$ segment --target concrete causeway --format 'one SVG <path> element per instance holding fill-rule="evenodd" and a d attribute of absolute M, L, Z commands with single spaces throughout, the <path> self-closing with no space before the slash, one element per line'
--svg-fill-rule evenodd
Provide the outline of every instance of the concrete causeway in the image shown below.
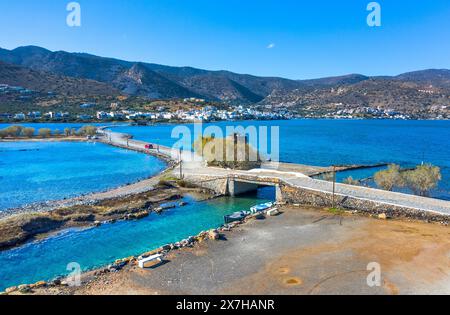
<path fill-rule="evenodd" d="M 215 190 L 217 193 L 226 194 L 235 188 L 245 192 L 261 185 L 277 186 L 277 200 L 293 203 L 301 203 L 316 206 L 331 206 L 333 197 L 333 183 L 321 180 L 313 179 L 300 172 L 277 170 L 277 163 L 267 163 L 259 170 L 242 171 L 209 167 L 200 158 L 190 151 L 180 152 L 171 148 L 154 144 L 152 149 L 146 149 L 146 142 L 131 139 L 128 135 L 101 129 L 100 133 L 105 134 L 103 142 L 135 150 L 163 156 L 178 163 L 182 160 L 182 173 L 185 178 L 209 189 Z M 442 200 L 357 186 L 335 183 L 335 204 L 346 209 L 361 211 L 377 214 L 386 213 L 393 216 L 404 216 L 414 218 L 430 220 L 448 220 L 450 216 L 450 202 Z M 179 164 L 173 171 L 174 175 L 180 175 Z"/>

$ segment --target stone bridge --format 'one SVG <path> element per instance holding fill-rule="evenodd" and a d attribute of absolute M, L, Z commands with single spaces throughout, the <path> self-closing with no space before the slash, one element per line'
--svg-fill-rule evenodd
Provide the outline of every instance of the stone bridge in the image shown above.
<path fill-rule="evenodd" d="M 181 173 L 185 179 L 199 186 L 213 191 L 218 194 L 234 196 L 254 190 L 261 186 L 274 186 L 276 190 L 276 198 L 278 202 L 323 207 L 330 207 L 334 205 L 340 208 L 370 214 L 385 214 L 391 217 L 404 217 L 423 220 L 448 222 L 450 218 L 450 201 L 434 199 L 358 186 L 336 183 L 333 189 L 333 183 L 311 178 L 301 172 L 297 171 L 294 164 L 288 168 L 282 169 L 271 164 L 262 166 L 264 168 L 247 171 L 241 171 L 209 167 L 192 152 L 188 151 L 179 152 L 171 148 L 155 145 L 153 149 L 149 150 L 144 147 L 149 144 L 142 141 L 131 140 L 127 135 L 101 130 L 101 133 L 105 135 L 103 142 L 118 146 L 161 156 L 177 165 L 173 170 L 173 175 L 178 177 Z"/>

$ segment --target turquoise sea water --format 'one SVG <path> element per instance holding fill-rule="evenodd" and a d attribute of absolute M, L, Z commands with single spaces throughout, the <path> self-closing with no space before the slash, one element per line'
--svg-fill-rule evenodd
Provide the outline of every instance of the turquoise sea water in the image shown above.
<path fill-rule="evenodd" d="M 203 129 L 215 124 L 225 130 L 226 126 L 268 126 L 270 135 L 270 127 L 275 126 L 279 127 L 279 139 L 280 161 L 321 166 L 357 164 L 368 165 L 382 163 L 397 163 L 404 167 L 412 167 L 424 162 L 440 166 L 443 177 L 438 188 L 432 192 L 432 197 L 450 200 L 450 121 L 411 121 L 389 120 L 290 120 L 288 121 L 263 121 L 223 122 L 204 124 Z M 168 146 L 172 146 L 178 139 L 171 139 L 172 129 L 177 126 L 167 124 L 145 127 L 118 127 L 113 130 L 133 134 L 135 138 Z M 346 177 L 351 176 L 358 179 L 373 175 L 373 170 L 358 170 L 345 173 Z M 193 132 L 193 124 L 187 126 Z"/>
<path fill-rule="evenodd" d="M 0 290 L 12 285 L 47 280 L 66 273 L 67 263 L 78 262 L 84 270 L 107 265 L 116 259 L 138 254 L 223 224 L 223 215 L 248 208 L 253 205 L 273 198 L 273 191 L 261 190 L 260 195 L 235 198 L 221 198 L 201 203 L 190 200 L 189 206 L 172 209 L 160 216 L 154 215 L 139 221 L 125 221 L 85 230 L 69 230 L 41 241 L 30 243 L 16 249 L 0 252 L 0 262 L 2 269 L 0 276 Z M 325 120 L 295 120 L 291 121 L 268 121 L 224 122 L 214 124 L 224 128 L 228 125 L 259 126 L 278 126 L 280 130 L 280 161 L 325 166 L 336 164 L 357 164 L 398 163 L 405 167 L 417 165 L 423 161 L 432 163 L 441 167 L 443 178 L 438 189 L 433 192 L 434 197 L 450 200 L 450 121 Z M 88 146 L 77 148 L 75 143 L 36 143 L 0 144 L 0 183 L 9 189 L 9 193 L 0 192 L 0 204 L 12 205 L 22 195 L 27 197 L 18 203 L 29 202 L 35 195 L 50 196 L 58 200 L 61 193 L 75 194 L 106 189 L 90 183 L 96 178 L 104 176 L 102 181 L 113 187 L 123 183 L 124 178 L 131 181 L 154 171 L 155 158 L 98 144 L 78 144 Z M 170 146 L 178 140 L 169 138 L 175 125 L 158 125 L 147 127 L 116 127 L 115 131 L 131 133 L 138 139 Z M 358 170 L 339 174 L 340 181 L 349 176 L 359 179 L 373 175 L 374 170 Z M 28 187 L 24 192 L 14 195 L 21 186 Z M 8 183 L 3 180 L 7 177 L 16 179 Z M 30 176 L 30 181 L 21 179 L 23 175 Z M 63 125 L 58 124 L 58 129 L 64 129 Z M 41 124 L 34 128 L 43 128 Z"/>
<path fill-rule="evenodd" d="M 74 197 L 86 193 L 102 191 L 137 181 L 141 179 L 150 177 L 164 169 L 165 164 L 157 158 L 132 151 L 125 150 L 98 143 L 70 142 L 24 142 L 10 143 L 0 142 L 0 204 L 0 211 L 10 208 L 16 208 L 27 204 L 49 200 L 57 200 Z"/>
<path fill-rule="evenodd" d="M 43 280 L 50 280 L 60 275 L 65 275 L 69 273 L 66 269 L 68 264 L 74 262 L 78 263 L 84 271 L 109 264 L 118 259 L 134 255 L 138 255 L 166 244 L 179 241 L 188 237 L 196 235 L 202 231 L 221 226 L 223 222 L 223 216 L 241 210 L 247 210 L 252 206 L 275 198 L 273 189 L 261 189 L 258 194 L 235 198 L 225 197 L 203 202 L 197 202 L 190 198 L 185 198 L 189 205 L 168 210 L 161 215 L 153 214 L 141 220 L 133 221 L 123 221 L 83 230 L 73 229 L 65 231 L 47 239 L 30 243 L 16 249 L 0 252 L 0 265 L 2 266 L 0 274 L 0 291 L 10 286 L 26 283 L 28 284 Z"/>

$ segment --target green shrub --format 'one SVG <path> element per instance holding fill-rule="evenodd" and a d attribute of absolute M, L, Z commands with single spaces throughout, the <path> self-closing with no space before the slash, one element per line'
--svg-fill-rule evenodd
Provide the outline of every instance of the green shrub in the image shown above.
<path fill-rule="evenodd" d="M 334 180 L 334 173 L 332 172 L 327 172 L 322 174 L 321 173 L 320 178 L 321 180 L 326 181 L 333 182 Z"/>
<path fill-rule="evenodd" d="M 401 175 L 400 170 L 400 166 L 393 164 L 389 166 L 387 170 L 380 171 L 375 174 L 374 178 L 375 182 L 379 188 L 389 191 L 392 191 L 394 187 L 398 186 L 399 187 L 405 186 L 404 185 L 403 178 Z"/>
<path fill-rule="evenodd" d="M 26 138 L 31 138 L 33 137 L 35 133 L 35 129 L 30 127 L 28 128 L 24 128 L 22 131 L 23 136 L 28 137 Z"/>
<path fill-rule="evenodd" d="M 17 125 L 12 125 L 14 126 L 10 126 L 4 129 L 5 132 L 8 137 L 20 137 L 21 134 L 24 128 L 24 127 Z"/>
<path fill-rule="evenodd" d="M 159 181 L 157 186 L 161 188 L 172 188 L 174 187 L 173 183 L 167 180 L 163 179 L 159 180 Z"/>
<path fill-rule="evenodd" d="M 8 135 L 7 131 L 4 129 L 0 129 L 0 139 L 3 139 L 7 137 Z"/>
<path fill-rule="evenodd" d="M 430 164 L 420 165 L 414 170 L 404 172 L 403 176 L 402 176 L 406 187 L 412 190 L 416 195 L 423 196 L 429 196 L 431 190 L 437 186 L 439 182 L 442 178 L 441 172 L 439 167 L 434 166 Z"/>
<path fill-rule="evenodd" d="M 201 137 L 194 142 L 194 150 L 199 155 L 207 162 L 208 166 L 216 166 L 225 168 L 245 170 L 257 168 L 261 167 L 261 159 L 258 151 L 245 141 L 235 141 L 234 136 L 224 138 Z"/>
<path fill-rule="evenodd" d="M 176 182 L 179 187 L 186 188 L 196 188 L 197 186 L 191 183 L 184 180 L 177 180 Z"/>
<path fill-rule="evenodd" d="M 97 132 L 97 128 L 93 126 L 87 125 L 88 126 L 84 126 L 78 130 L 77 134 L 81 136 L 95 136 Z"/>
<path fill-rule="evenodd" d="M 345 179 L 344 179 L 343 183 L 346 184 L 350 185 L 359 186 L 361 184 L 359 180 L 356 180 L 351 176 L 349 177 Z"/>
<path fill-rule="evenodd" d="M 38 135 L 43 138 L 47 138 L 51 136 L 51 130 L 48 128 L 42 128 L 38 130 Z"/>

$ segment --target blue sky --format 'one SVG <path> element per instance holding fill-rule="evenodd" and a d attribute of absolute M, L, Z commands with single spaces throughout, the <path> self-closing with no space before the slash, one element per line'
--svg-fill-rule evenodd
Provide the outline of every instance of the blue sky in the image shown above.
<path fill-rule="evenodd" d="M 178 66 L 188 66 L 216 70 L 227 70 L 258 75 L 287 77 L 294 79 L 303 79 L 352 73 L 360 73 L 370 75 L 391 75 L 413 70 L 429 68 L 450 68 L 450 0 L 390 0 L 378 1 L 382 8 L 382 27 L 368 28 L 366 21 L 368 0 L 318 0 L 314 1 L 290 0 L 95 0 L 79 0 L 82 11 L 82 27 L 72 29 L 66 25 L 66 5 L 71 1 L 61 0 L 0 0 L 0 47 L 10 49 L 24 45 L 37 45 L 53 50 L 64 50 L 74 52 L 83 52 L 135 61 L 143 61 Z"/>

